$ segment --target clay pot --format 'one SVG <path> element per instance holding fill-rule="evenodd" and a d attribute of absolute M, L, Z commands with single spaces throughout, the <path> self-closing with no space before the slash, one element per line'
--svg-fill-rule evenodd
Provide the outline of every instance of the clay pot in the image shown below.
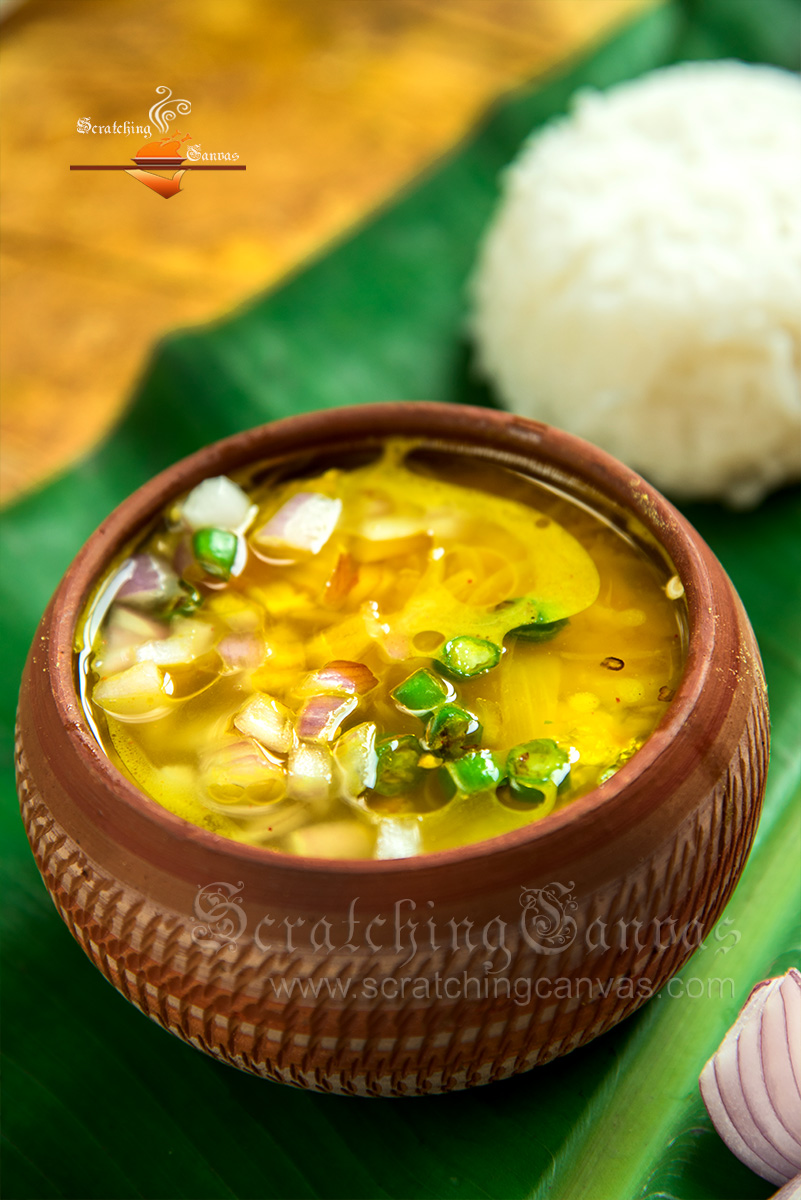
<path fill-rule="evenodd" d="M 121 993 L 170 1031 L 222 1061 L 270 1078 L 320 1090 L 373 1095 L 439 1092 L 501 1079 L 566 1053 L 611 1028 L 667 982 L 714 924 L 738 879 L 752 842 L 762 801 L 768 752 L 768 714 L 763 670 L 751 628 L 729 579 L 699 536 L 653 488 L 608 455 L 564 433 L 510 414 L 414 402 L 304 415 L 243 433 L 202 450 L 153 479 L 118 508 L 89 539 L 55 593 L 33 642 L 23 681 L 19 714 L 19 785 L 23 817 L 40 871 L 62 917 L 91 959 Z M 690 631 L 687 667 L 676 695 L 648 743 L 609 782 L 541 822 L 480 844 L 401 861 L 329 861 L 292 857 L 233 842 L 188 824 L 146 798 L 104 756 L 87 727 L 74 687 L 72 649 L 75 624 L 94 583 L 132 535 L 175 497 L 203 479 L 259 460 L 303 466 L 312 456 L 365 450 L 389 434 L 412 436 L 456 454 L 476 455 L 560 485 L 595 503 L 632 513 L 669 554 L 686 589 Z"/>

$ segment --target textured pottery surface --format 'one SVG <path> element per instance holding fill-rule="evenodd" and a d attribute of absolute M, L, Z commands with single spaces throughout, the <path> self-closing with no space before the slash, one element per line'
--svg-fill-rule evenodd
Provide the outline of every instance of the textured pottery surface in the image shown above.
<path fill-rule="evenodd" d="M 59 912 L 90 958 L 121 993 L 168 1030 L 225 1062 L 276 1080 L 321 1090 L 371 1095 L 415 1094 L 461 1088 L 506 1077 L 581 1046 L 632 1012 L 680 968 L 719 916 L 744 866 L 761 809 L 768 755 L 767 699 L 761 662 L 746 615 L 725 573 L 701 539 L 662 497 L 621 464 L 567 434 L 504 414 L 420 403 L 347 409 L 291 419 L 216 443 L 154 479 L 116 510 L 90 539 L 59 586 L 34 640 L 21 688 L 18 731 L 18 775 L 22 814 L 39 869 Z M 538 824 L 475 846 L 408 860 L 346 863 L 294 858 L 231 842 L 185 823 L 146 798 L 107 761 L 86 726 L 73 683 L 72 644 L 77 615 L 104 566 L 167 501 L 206 477 L 261 460 L 302 465 L 310 457 L 369 448 L 390 433 L 420 437 L 426 444 L 488 459 L 614 504 L 631 512 L 669 553 L 685 586 L 690 620 L 689 657 L 681 686 L 648 744 L 606 784 Z"/>

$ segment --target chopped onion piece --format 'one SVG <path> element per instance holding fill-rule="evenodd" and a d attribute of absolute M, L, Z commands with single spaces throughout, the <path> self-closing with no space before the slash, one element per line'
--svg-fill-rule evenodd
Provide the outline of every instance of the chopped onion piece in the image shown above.
<path fill-rule="evenodd" d="M 153 618 L 115 603 L 111 610 L 99 651 L 92 660 L 92 667 L 100 677 L 117 674 L 131 666 L 137 661 L 137 648 L 144 643 L 164 639 L 168 634 L 167 626 Z"/>
<path fill-rule="evenodd" d="M 138 662 L 150 661 L 162 666 L 185 664 L 191 662 L 197 655 L 193 648 L 193 640 L 188 637 L 169 637 L 158 641 L 145 643 L 137 648 L 136 656 Z"/>
<path fill-rule="evenodd" d="M 119 673 L 101 680 L 94 686 L 93 699 L 102 709 L 119 720 L 136 723 L 159 718 L 171 709 L 162 687 L 163 681 L 162 671 L 152 661 L 138 663 Z"/>
<path fill-rule="evenodd" d="M 323 601 L 326 606 L 332 608 L 338 608 L 344 601 L 349 592 L 357 582 L 359 577 L 359 570 L 349 553 L 341 553 L 330 577 L 326 582 Z"/>
<path fill-rule="evenodd" d="M 292 551 L 317 554 L 329 540 L 339 519 L 342 509 L 342 501 L 319 493 L 299 492 L 290 498 L 254 536 L 253 541 L 260 547 L 284 553 Z"/>
<path fill-rule="evenodd" d="M 300 738 L 315 741 L 329 742 L 333 740 L 343 720 L 356 708 L 358 701 L 356 697 L 348 697 L 324 695 L 318 695 L 307 700 L 299 713 L 297 724 L 297 733 Z"/>
<path fill-rule="evenodd" d="M 187 578 L 194 573 L 195 577 L 199 579 L 202 573 L 196 563 L 192 548 L 192 537 L 184 534 L 179 540 L 174 550 L 172 564 L 175 571 L 179 576 Z"/>
<path fill-rule="evenodd" d="M 310 816 L 310 809 L 307 803 L 285 797 L 274 804 L 262 807 L 260 811 L 253 810 L 253 814 L 247 814 L 250 818 L 246 827 L 248 840 L 255 844 L 268 843 L 289 834 L 294 830 L 308 823 Z"/>
<path fill-rule="evenodd" d="M 426 525 L 429 532 L 440 541 L 445 538 L 454 539 L 462 535 L 466 522 L 466 517 L 463 511 L 451 505 L 445 505 L 426 511 Z"/>
<path fill-rule="evenodd" d="M 308 697 L 325 693 L 331 695 L 349 696 L 353 695 L 364 696 L 376 686 L 378 681 L 370 669 L 364 663 L 342 660 L 335 660 L 308 674 L 294 693 L 299 697 Z"/>
<path fill-rule="evenodd" d="M 139 662 L 150 661 L 162 666 L 179 665 L 190 663 L 207 651 L 213 642 L 214 632 L 212 626 L 204 622 L 187 619 L 173 621 L 171 636 L 162 639 L 144 643 L 137 648 L 136 655 Z"/>
<path fill-rule="evenodd" d="M 318 809 L 325 806 L 330 797 L 333 774 L 333 760 L 329 747 L 300 742 L 295 745 L 290 753 L 288 763 L 288 779 L 287 794 L 290 798 L 306 802 Z"/>
<path fill-rule="evenodd" d="M 760 983 L 752 991 L 737 1020 L 701 1073 L 700 1091 L 713 1123 L 730 1150 L 757 1174 L 777 1185 L 785 1184 L 801 1171 L 801 1075 L 792 1039 L 801 1024 L 801 972 L 792 968 L 785 976 Z"/>
<path fill-rule="evenodd" d="M 232 633 L 225 636 L 218 645 L 217 649 L 225 664 L 231 670 L 254 669 L 262 664 L 266 656 L 266 647 L 264 639 L 252 633 Z"/>
<path fill-rule="evenodd" d="M 412 517 L 396 516 L 386 516 L 372 519 L 364 524 L 353 538 L 351 544 L 353 556 L 360 562 L 367 563 L 376 562 L 414 552 L 425 548 L 430 540 L 430 535 L 420 519 Z"/>
<path fill-rule="evenodd" d="M 192 490 L 183 502 L 180 510 L 183 521 L 191 531 L 212 527 L 239 533 L 244 531 L 255 517 L 257 510 L 251 503 L 244 490 L 226 476 L 217 476 L 205 480 Z"/>
<path fill-rule="evenodd" d="M 234 725 L 242 733 L 257 740 L 261 745 L 278 754 L 288 754 L 293 746 L 293 715 L 290 709 L 277 700 L 265 694 L 257 694 L 249 699 L 234 719 Z"/>
<path fill-rule="evenodd" d="M 427 533 L 425 522 L 423 516 L 390 515 L 372 517 L 364 523 L 358 531 L 358 535 L 374 542 L 394 541 L 400 539 L 404 539 Z"/>
<path fill-rule="evenodd" d="M 287 849 L 292 853 L 310 857 L 322 857 L 328 859 L 363 859 L 371 857 L 373 848 L 374 836 L 370 829 L 355 820 L 342 820 L 319 823 L 297 830 L 289 835 Z"/>
<path fill-rule="evenodd" d="M 373 722 L 365 722 L 344 733 L 335 743 L 333 750 L 342 796 L 349 801 L 354 801 L 366 790 L 374 787 L 376 780 L 377 757 L 375 747 L 377 728 Z"/>
<path fill-rule="evenodd" d="M 167 561 L 153 554 L 144 553 L 133 556 L 129 561 L 133 569 L 122 582 L 116 594 L 116 600 L 124 602 L 127 606 L 153 611 L 167 611 L 182 593 L 177 575 Z"/>
<path fill-rule="evenodd" d="M 284 766 L 250 738 L 225 744 L 206 756 L 202 764 L 202 779 L 205 791 L 204 802 L 214 811 L 223 812 L 231 816 L 244 816 L 256 814 L 266 805 L 273 805 L 286 794 Z"/>
<path fill-rule="evenodd" d="M 379 823 L 375 855 L 376 859 L 394 859 L 414 856 L 421 852 L 421 828 L 420 819 L 416 816 L 401 818 L 384 818 Z"/>
<path fill-rule="evenodd" d="M 251 634 L 260 629 L 262 625 L 262 619 L 258 609 L 253 604 L 237 610 L 222 614 L 222 621 L 236 634 L 246 633 Z"/>
<path fill-rule="evenodd" d="M 106 632 L 107 636 L 113 639 L 133 641 L 139 644 L 145 641 L 159 640 L 169 636 L 170 624 L 145 613 L 135 611 L 115 604 L 112 610 Z"/>

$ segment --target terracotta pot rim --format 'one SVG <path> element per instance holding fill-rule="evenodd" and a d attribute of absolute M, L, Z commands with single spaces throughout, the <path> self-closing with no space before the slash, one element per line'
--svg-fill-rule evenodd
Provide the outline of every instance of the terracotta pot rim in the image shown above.
<path fill-rule="evenodd" d="M 582 826 L 619 810 L 634 779 L 652 773 L 665 753 L 680 753 L 687 717 L 696 710 L 709 678 L 720 588 L 715 590 L 709 568 L 713 556 L 695 530 L 657 490 L 612 456 L 570 433 L 507 412 L 423 401 L 407 401 L 319 410 L 254 427 L 212 443 L 171 465 L 128 497 L 96 529 L 77 556 L 52 599 L 52 629 L 48 653 L 54 699 L 68 737 L 85 770 L 102 778 L 120 805 L 127 806 L 181 841 L 225 853 L 232 863 L 269 865 L 273 870 L 355 877 L 362 874 L 388 877 L 447 867 L 556 838 L 578 820 Z M 685 586 L 689 617 L 687 659 L 680 684 L 660 723 L 634 758 L 605 783 L 539 822 L 477 843 L 408 858 L 384 860 L 328 859 L 296 856 L 235 841 L 194 825 L 164 808 L 129 781 L 106 756 L 87 724 L 75 686 L 72 648 L 77 620 L 100 572 L 138 528 L 156 515 L 171 496 L 183 493 L 210 473 L 233 470 L 259 460 L 283 455 L 270 444 L 283 441 L 295 444 L 282 458 L 303 458 L 306 437 L 317 439 L 313 450 L 337 449 L 336 435 L 343 444 L 378 442 L 393 434 L 411 432 L 397 425 L 420 426 L 416 434 L 431 444 L 450 443 L 504 465 L 503 447 L 486 445 L 487 433 L 505 444 L 509 460 L 530 458 L 533 446 L 543 447 L 559 470 L 569 471 L 571 461 L 581 467 L 574 475 L 634 514 L 666 550 Z"/>

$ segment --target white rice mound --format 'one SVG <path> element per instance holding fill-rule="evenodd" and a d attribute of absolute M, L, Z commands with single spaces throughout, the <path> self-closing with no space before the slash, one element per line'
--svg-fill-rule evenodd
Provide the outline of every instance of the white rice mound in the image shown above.
<path fill-rule="evenodd" d="M 505 175 L 503 196 L 484 243 L 472 285 L 472 324 L 481 366 L 512 410 L 571 431 L 601 446 L 678 498 L 721 498 L 737 506 L 753 505 L 769 490 L 801 475 L 801 80 L 787 71 L 732 62 L 672 66 L 604 93 L 580 92 L 571 114 L 534 136 Z"/>

